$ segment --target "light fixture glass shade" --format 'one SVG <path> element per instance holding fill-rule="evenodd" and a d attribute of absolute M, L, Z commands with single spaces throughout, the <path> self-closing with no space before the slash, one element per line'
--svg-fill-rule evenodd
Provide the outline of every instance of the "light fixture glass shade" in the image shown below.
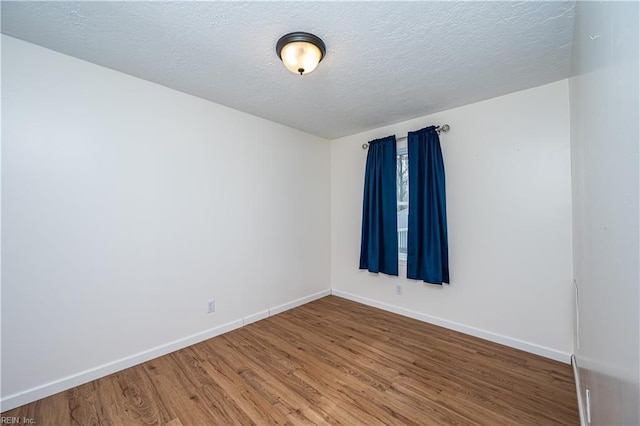
<path fill-rule="evenodd" d="M 312 43 L 306 42 L 293 42 L 284 46 L 281 52 L 282 60 L 286 68 L 292 72 L 298 74 L 307 74 L 316 69 L 322 57 L 320 49 Z"/>
<path fill-rule="evenodd" d="M 307 74 L 315 70 L 326 53 L 326 48 L 323 41 L 318 37 L 312 34 L 303 32 L 294 32 L 281 37 L 276 46 L 276 51 L 287 69 L 294 73 L 302 75 Z"/>

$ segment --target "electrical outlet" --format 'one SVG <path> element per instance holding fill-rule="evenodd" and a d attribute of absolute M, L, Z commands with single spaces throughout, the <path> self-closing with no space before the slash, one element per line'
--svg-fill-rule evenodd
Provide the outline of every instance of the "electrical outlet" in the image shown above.
<path fill-rule="evenodd" d="M 215 300 L 213 299 L 211 299 L 207 301 L 207 313 L 211 313 L 215 312 Z"/>
<path fill-rule="evenodd" d="M 590 390 L 588 389 L 587 388 L 585 392 L 586 396 L 585 395 L 586 403 L 586 409 L 587 423 L 590 424 L 591 422 L 591 407 L 590 394 Z"/>
<path fill-rule="evenodd" d="M 396 295 L 402 295 L 403 293 L 403 288 L 401 284 L 397 284 L 396 287 Z"/>

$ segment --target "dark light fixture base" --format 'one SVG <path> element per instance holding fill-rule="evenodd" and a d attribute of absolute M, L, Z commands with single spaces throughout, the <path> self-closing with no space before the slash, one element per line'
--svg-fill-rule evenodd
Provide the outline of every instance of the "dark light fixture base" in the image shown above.
<path fill-rule="evenodd" d="M 283 47 L 290 43 L 297 42 L 307 42 L 313 44 L 318 47 L 321 53 L 320 61 L 325 57 L 326 51 L 326 47 L 324 43 L 320 38 L 313 34 L 305 32 L 292 32 L 281 37 L 278 41 L 276 45 L 276 50 L 278 55 L 281 60 L 282 58 L 281 54 Z"/>

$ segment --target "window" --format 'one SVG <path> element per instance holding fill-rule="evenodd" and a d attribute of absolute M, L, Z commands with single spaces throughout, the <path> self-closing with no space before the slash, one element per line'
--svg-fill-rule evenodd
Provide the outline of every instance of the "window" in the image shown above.
<path fill-rule="evenodd" d="M 407 255 L 407 241 L 408 219 L 409 198 L 408 197 L 408 160 L 407 141 L 404 139 L 397 142 L 397 177 L 396 181 L 397 191 L 397 223 L 398 245 L 398 258 L 402 261 L 406 261 Z"/>

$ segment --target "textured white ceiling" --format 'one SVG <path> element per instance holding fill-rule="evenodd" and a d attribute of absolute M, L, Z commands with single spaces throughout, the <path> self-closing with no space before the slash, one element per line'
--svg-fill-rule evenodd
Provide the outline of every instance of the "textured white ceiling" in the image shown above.
<path fill-rule="evenodd" d="M 191 94 L 326 138 L 332 139 L 550 82 L 568 77 L 575 2 L 456 2 L 79 2 L 12 2 L 2 1 L 2 33 Z M 305 76 L 295 75 L 286 70 L 275 53 L 275 45 L 279 37 L 291 31 L 308 31 L 320 36 L 327 45 L 327 55 L 315 72 Z"/>

